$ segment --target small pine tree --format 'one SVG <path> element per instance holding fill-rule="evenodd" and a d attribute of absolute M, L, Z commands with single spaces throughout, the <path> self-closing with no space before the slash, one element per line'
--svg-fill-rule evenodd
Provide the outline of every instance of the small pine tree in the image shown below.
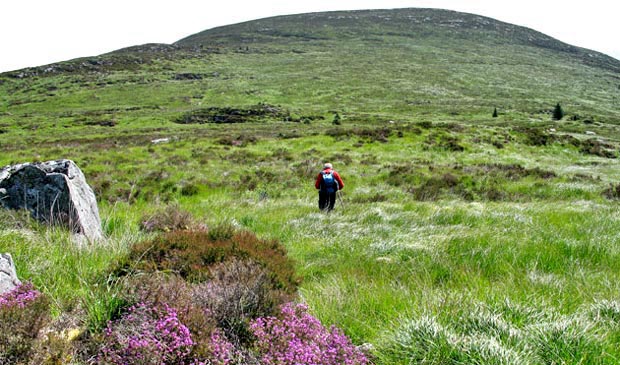
<path fill-rule="evenodd" d="M 332 123 L 335 125 L 340 125 L 341 123 L 341 118 L 337 112 L 334 116 Z"/>
<path fill-rule="evenodd" d="M 492 115 L 493 118 L 497 118 L 498 116 L 497 108 L 494 108 L 494 111 Z"/>
<path fill-rule="evenodd" d="M 564 116 L 564 112 L 560 104 L 558 102 L 553 112 L 553 119 L 556 120 L 561 120 Z"/>

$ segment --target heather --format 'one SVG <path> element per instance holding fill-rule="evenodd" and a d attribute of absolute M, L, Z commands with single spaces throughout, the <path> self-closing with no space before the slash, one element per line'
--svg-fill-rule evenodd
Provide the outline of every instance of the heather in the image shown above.
<path fill-rule="evenodd" d="M 105 329 L 103 342 L 106 344 L 101 348 L 97 363 L 108 364 L 185 364 L 193 343 L 190 332 L 186 326 L 180 323 L 175 309 L 164 305 L 158 307 L 148 306 L 142 303 L 130 308 L 127 313 L 120 320 L 113 322 Z"/>
<path fill-rule="evenodd" d="M 12 290 L 4 294 L 0 295 L 0 364 L 27 364 L 31 356 L 31 351 L 34 346 L 39 335 L 39 331 L 46 323 L 49 319 L 49 302 L 30 282 L 20 284 Z"/>
<path fill-rule="evenodd" d="M 339 364 L 348 365 L 363 365 L 368 363 L 366 356 L 355 346 L 351 342 L 340 330 L 333 326 L 329 329 L 325 328 L 318 320 L 307 312 L 308 306 L 301 304 L 288 303 L 282 306 L 280 318 L 272 317 L 258 318 L 252 322 L 251 328 L 256 338 L 256 347 L 262 355 L 263 364 L 274 365 L 292 365 L 296 364 L 319 365 Z"/>
<path fill-rule="evenodd" d="M 169 271 L 176 273 L 190 282 L 201 282 L 212 277 L 211 266 L 232 259 L 250 260 L 266 268 L 273 288 L 289 293 L 294 293 L 298 284 L 298 278 L 295 273 L 293 261 L 287 256 L 285 248 L 278 242 L 274 240 L 260 239 L 253 233 L 246 230 L 237 230 L 223 223 L 208 230 L 193 231 L 189 230 L 177 230 L 137 244 L 132 248 L 126 261 L 117 271 L 121 272 L 140 271 L 140 272 Z"/>

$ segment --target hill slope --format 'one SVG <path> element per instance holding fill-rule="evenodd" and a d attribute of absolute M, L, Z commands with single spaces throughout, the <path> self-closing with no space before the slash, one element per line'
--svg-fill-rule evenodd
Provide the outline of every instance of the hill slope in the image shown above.
<path fill-rule="evenodd" d="M 477 120 L 497 107 L 503 112 L 532 117 L 547 113 L 559 101 L 567 110 L 583 117 L 597 116 L 614 123 L 620 118 L 618 99 L 620 95 L 620 62 L 602 54 L 568 45 L 529 29 L 470 14 L 430 9 L 398 9 L 307 14 L 269 18 L 208 30 L 178 41 L 175 45 L 145 45 L 117 51 L 106 55 L 7 73 L 0 76 L 2 96 L 0 111 L 51 111 L 61 104 L 64 111 L 77 105 L 82 109 L 157 106 L 171 111 L 189 110 L 197 105 L 230 106 L 248 105 L 263 102 L 282 105 L 300 113 L 323 113 L 332 109 L 351 114 L 370 113 L 387 118 L 411 119 L 420 114 L 461 116 L 457 119 Z M 38 90 L 34 85 L 51 83 L 60 90 Z M 170 94 L 179 95 L 182 104 Z M 75 79 L 65 86 L 69 76 Z"/>
<path fill-rule="evenodd" d="M 579 59 L 586 64 L 615 72 L 620 72 L 620 61 L 600 53 L 566 44 L 534 30 L 498 21 L 494 19 L 477 15 L 437 9 L 397 9 L 395 10 L 372 10 L 329 12 L 272 17 L 208 30 L 189 36 L 175 43 L 181 46 L 201 46 L 214 44 L 243 46 L 250 45 L 288 45 L 297 42 L 314 42 L 322 46 L 321 41 L 335 40 L 362 41 L 386 43 L 384 36 L 405 37 L 414 45 L 422 45 L 431 43 L 428 39 L 435 41 L 439 47 L 442 42 L 449 39 L 456 39 L 471 43 L 489 43 L 499 45 L 512 44 L 552 50 L 565 53 L 567 57 Z"/>

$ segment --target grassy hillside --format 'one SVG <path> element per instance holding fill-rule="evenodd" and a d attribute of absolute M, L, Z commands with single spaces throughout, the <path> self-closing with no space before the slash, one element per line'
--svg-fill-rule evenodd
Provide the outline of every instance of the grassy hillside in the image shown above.
<path fill-rule="evenodd" d="M 300 297 L 323 323 L 338 325 L 358 344 L 371 343 L 377 364 L 556 364 L 616 364 L 620 356 L 620 258 L 618 230 L 620 118 L 620 62 L 600 54 L 564 44 L 534 31 L 468 14 L 434 10 L 407 10 L 320 13 L 271 18 L 206 31 L 169 45 L 143 45 L 96 57 L 0 74 L 0 164 L 71 157 L 80 166 L 97 194 L 109 245 L 77 248 L 66 233 L 20 223 L 20 219 L 6 218 L 0 224 L 0 252 L 12 252 L 21 278 L 29 279 L 51 297 L 54 317 L 72 316 L 91 324 L 105 322 L 119 289 L 108 275 L 136 244 L 153 238 L 138 228 L 147 215 L 171 205 L 190 212 L 196 221 L 213 228 L 223 223 L 253 231 L 261 238 L 279 240 L 287 249 L 301 278 Z M 324 161 L 332 162 L 347 184 L 335 213 L 318 213 L 313 178 Z M 568 116 L 553 122 L 550 112 L 559 101 Z"/>

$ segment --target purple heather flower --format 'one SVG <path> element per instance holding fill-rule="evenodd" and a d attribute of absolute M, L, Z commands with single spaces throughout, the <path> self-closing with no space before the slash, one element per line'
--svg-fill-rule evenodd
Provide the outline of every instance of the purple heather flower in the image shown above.
<path fill-rule="evenodd" d="M 305 304 L 298 304 L 288 303 L 281 307 L 281 319 L 273 317 L 259 318 L 251 322 L 251 329 L 256 338 L 256 347 L 263 356 L 262 361 L 267 365 L 368 365 L 368 360 L 365 356 L 340 330 L 333 326 L 328 330 L 314 317 L 307 312 L 308 308 Z"/>

